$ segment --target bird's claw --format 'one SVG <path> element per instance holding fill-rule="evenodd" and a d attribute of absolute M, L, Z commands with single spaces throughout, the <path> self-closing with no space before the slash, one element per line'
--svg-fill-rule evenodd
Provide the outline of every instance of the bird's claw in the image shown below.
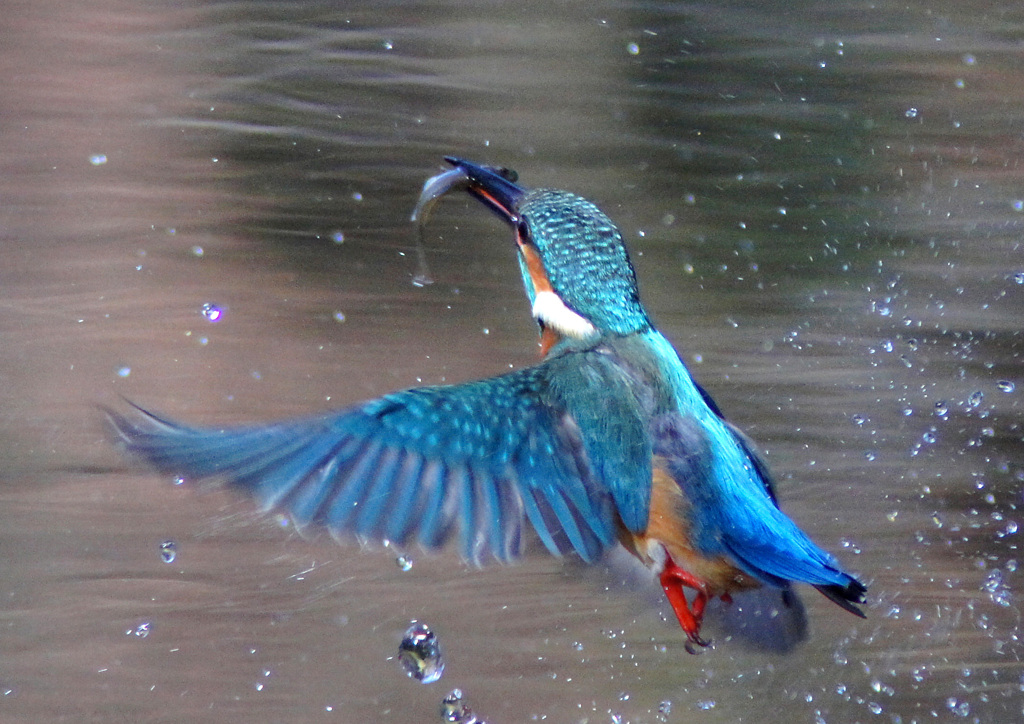
<path fill-rule="evenodd" d="M 712 646 L 712 640 L 708 639 L 703 639 L 699 636 L 694 639 L 688 638 L 684 646 L 685 650 L 692 655 L 699 655 L 703 653 L 706 648 Z"/>
<path fill-rule="evenodd" d="M 690 654 L 699 654 L 700 650 L 711 645 L 711 641 L 702 638 L 699 633 L 702 619 L 709 596 L 705 583 L 687 571 L 681 568 L 668 557 L 660 576 L 660 582 L 672 608 L 687 638 L 686 649 Z M 695 590 L 696 594 L 691 605 L 685 597 L 684 586 Z"/>

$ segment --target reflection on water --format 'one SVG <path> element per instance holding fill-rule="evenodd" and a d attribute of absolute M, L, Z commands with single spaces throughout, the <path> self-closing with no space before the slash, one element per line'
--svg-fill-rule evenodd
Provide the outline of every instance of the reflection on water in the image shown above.
<path fill-rule="evenodd" d="M 0 376 L 4 392 L 0 442 L 1 718 L 5 721 L 430 721 L 455 686 L 486 721 L 739 721 L 777 713 L 779 721 L 1011 720 L 1022 713 L 1017 510 L 1024 485 L 1020 394 L 1024 195 L 1018 182 L 1024 114 L 1017 16 L 1002 6 L 761 4 L 655 5 L 269 3 L 141 6 L 107 3 L 61 7 L 27 3 L 7 10 L 0 32 L 5 84 L 0 184 Z M 647 303 L 703 384 L 768 453 L 786 511 L 872 585 L 869 620 L 858 622 L 805 594 L 811 640 L 786 656 L 760 651 L 709 621 L 718 648 L 692 658 L 656 591 L 614 566 L 588 568 L 535 555 L 516 567 L 470 571 L 455 558 L 303 540 L 226 494 L 179 487 L 123 463 L 102 436 L 95 403 L 119 404 L 119 394 L 196 422 L 267 419 L 332 407 L 397 388 L 490 375 L 534 360 L 533 336 L 505 230 L 465 200 L 445 199 L 434 212 L 426 242 L 434 286 L 414 288 L 416 228 L 407 221 L 423 182 L 446 152 L 517 169 L 525 183 L 569 188 L 597 201 L 619 222 L 631 246 Z M 438 684 L 421 687 L 404 676 L 394 654 L 411 620 L 426 620 L 445 643 L 446 671 Z"/>

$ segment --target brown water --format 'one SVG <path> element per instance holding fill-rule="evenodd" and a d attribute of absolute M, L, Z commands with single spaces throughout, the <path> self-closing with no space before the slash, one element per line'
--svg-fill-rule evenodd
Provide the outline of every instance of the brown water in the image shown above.
<path fill-rule="evenodd" d="M 0 26 L 0 722 L 437 722 L 440 699 L 455 686 L 488 722 L 1019 721 L 1024 707 L 1017 527 L 1024 483 L 1022 380 L 1024 59 L 1024 11 L 1018 3 L 346 3 L 8 2 Z M 394 564 L 398 552 L 301 539 L 228 494 L 182 489 L 121 459 L 104 436 L 95 404 L 121 404 L 120 395 L 197 423 L 268 419 L 328 408 L 414 384 L 468 379 L 531 363 L 536 351 L 507 232 L 469 199 L 453 198 L 436 209 L 427 243 L 435 285 L 412 287 L 414 230 L 407 220 L 421 185 L 446 153 L 517 168 L 524 183 L 569 188 L 599 202 L 620 224 L 632 248 L 648 307 L 723 409 L 765 447 L 786 510 L 872 586 L 868 620 L 860 622 L 806 591 L 811 639 L 787 656 L 754 649 L 709 615 L 718 648 L 694 658 L 656 590 L 621 584 L 619 573 L 533 555 L 520 566 L 471 571 L 452 554 L 413 556 L 409 572 Z M 393 656 L 410 619 L 428 621 L 440 635 L 448 666 L 441 682 L 425 687 L 405 677 Z M 227 309 L 215 325 L 201 315 L 204 303 Z M 177 560 L 163 563 L 159 544 L 175 540 Z"/>

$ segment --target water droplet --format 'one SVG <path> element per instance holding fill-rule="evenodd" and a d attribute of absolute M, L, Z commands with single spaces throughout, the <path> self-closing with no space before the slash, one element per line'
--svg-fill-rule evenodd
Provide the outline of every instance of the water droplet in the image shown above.
<path fill-rule="evenodd" d="M 442 677 L 444 666 L 440 645 L 434 633 L 424 624 L 415 622 L 406 630 L 399 648 L 398 657 L 409 676 L 425 684 L 433 683 Z"/>
<path fill-rule="evenodd" d="M 455 722 L 460 719 L 463 709 L 462 699 L 463 695 L 462 691 L 456 687 L 442 700 L 441 709 L 442 720 L 448 722 Z"/>
<path fill-rule="evenodd" d="M 1015 383 L 1011 381 L 1007 380 L 1000 380 L 996 382 L 997 388 L 1001 391 L 1006 393 L 1010 393 L 1014 392 L 1015 388 Z"/>
<path fill-rule="evenodd" d="M 917 118 L 919 114 L 918 108 L 912 107 L 906 110 L 905 115 L 908 118 Z"/>
<path fill-rule="evenodd" d="M 969 406 L 973 408 L 979 407 L 982 402 L 984 398 L 984 393 L 979 390 L 974 392 L 969 396 L 967 401 Z"/>
<path fill-rule="evenodd" d="M 866 419 L 863 415 L 859 414 L 854 414 L 851 419 L 855 425 L 861 426 L 865 423 Z"/>
<path fill-rule="evenodd" d="M 1003 574 L 1000 569 L 993 569 L 988 575 L 982 586 L 982 590 L 986 592 L 992 602 L 1004 607 L 1009 607 L 1012 602 L 1012 595 L 1009 587 L 1005 584 Z"/>
<path fill-rule="evenodd" d="M 400 555 L 396 558 L 396 562 L 399 568 L 404 572 L 410 571 L 413 566 L 413 562 L 412 558 L 406 555 Z"/>
<path fill-rule="evenodd" d="M 457 724 L 487 724 L 481 720 L 478 719 L 472 710 L 463 700 L 463 692 L 456 688 L 443 698 L 440 710 L 442 721 Z"/>
<path fill-rule="evenodd" d="M 200 257 L 204 255 L 204 250 L 202 246 L 196 245 L 191 248 L 191 251 L 195 256 Z"/>
<path fill-rule="evenodd" d="M 159 547 L 162 560 L 167 564 L 174 562 L 176 555 L 176 543 L 172 540 L 168 540 L 161 543 Z"/>
<path fill-rule="evenodd" d="M 339 230 L 332 232 L 331 237 L 333 243 L 340 245 L 344 243 L 345 239 L 344 232 Z"/>
<path fill-rule="evenodd" d="M 949 697 L 946 702 L 948 708 L 955 716 L 962 717 L 969 717 L 970 709 L 969 703 L 965 701 L 959 701 L 954 697 Z"/>
<path fill-rule="evenodd" d="M 934 406 L 934 410 L 935 414 L 941 417 L 945 417 L 948 413 L 949 410 L 947 402 L 943 400 L 937 401 Z"/>
<path fill-rule="evenodd" d="M 116 372 L 119 377 L 125 378 L 131 375 L 131 368 L 127 364 L 118 368 Z"/>
<path fill-rule="evenodd" d="M 142 622 L 133 629 L 129 629 L 126 633 L 128 635 L 133 635 L 138 638 L 147 638 L 152 629 L 152 624 L 149 622 Z"/>
<path fill-rule="evenodd" d="M 704 699 L 702 700 L 698 700 L 696 703 L 697 708 L 704 710 L 710 710 L 716 707 L 716 701 L 712 699 Z"/>
<path fill-rule="evenodd" d="M 202 305 L 201 310 L 202 316 L 212 323 L 215 323 L 223 319 L 224 309 L 213 303 L 207 302 Z"/>
<path fill-rule="evenodd" d="M 336 311 L 333 316 L 336 322 L 342 323 L 346 321 L 346 315 L 340 311 Z"/>
<path fill-rule="evenodd" d="M 626 47 L 627 51 L 630 55 L 638 55 L 640 51 L 639 45 L 636 43 L 628 43 Z"/>
<path fill-rule="evenodd" d="M 877 453 L 874 451 L 866 451 L 865 454 L 865 459 L 869 461 L 875 461 L 877 458 Z"/>
<path fill-rule="evenodd" d="M 103 165 L 107 163 L 107 159 L 106 155 L 102 154 L 97 154 L 90 157 L 89 161 L 91 165 L 96 166 Z"/>
<path fill-rule="evenodd" d="M 1024 272 L 1018 272 L 1013 276 L 1014 282 L 1020 285 L 1024 285 Z M 1022 208 L 1024 208 L 1024 202 L 1022 202 Z"/>
<path fill-rule="evenodd" d="M 386 50 L 391 50 L 395 47 L 393 41 L 389 40 L 384 40 L 382 43 L 382 47 Z"/>
<path fill-rule="evenodd" d="M 930 444 L 934 444 L 937 439 L 934 430 L 925 432 L 922 436 L 922 439 L 925 443 Z"/>

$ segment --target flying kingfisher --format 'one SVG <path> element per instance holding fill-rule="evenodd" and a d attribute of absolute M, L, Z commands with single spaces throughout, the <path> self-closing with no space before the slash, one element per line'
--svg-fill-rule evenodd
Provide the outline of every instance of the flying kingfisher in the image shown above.
<path fill-rule="evenodd" d="M 506 562 L 522 554 L 526 519 L 551 554 L 573 553 L 591 563 L 618 543 L 655 572 L 691 645 L 707 646 L 699 631 L 708 600 L 765 585 L 788 591 L 792 582 L 808 583 L 847 611 L 861 617 L 867 589 L 780 510 L 769 472 L 747 438 L 726 420 L 710 396 L 695 383 L 674 348 L 653 325 L 639 298 L 635 274 L 618 228 L 594 204 L 570 192 L 521 187 L 514 172 L 446 156 L 452 169 L 427 181 L 414 217 L 423 221 L 435 200 L 457 186 L 481 201 L 512 227 L 525 289 L 541 334 L 542 361 L 533 366 L 489 379 L 456 385 L 408 389 L 337 411 L 275 423 L 226 428 L 186 426 L 138 408 L 127 415 L 107 411 L 122 445 L 160 470 L 188 477 L 219 477 L 253 495 L 266 509 L 286 512 L 297 527 L 320 526 L 337 535 L 350 534 L 436 548 L 456 534 L 463 556 L 478 565 L 490 557 Z"/>

